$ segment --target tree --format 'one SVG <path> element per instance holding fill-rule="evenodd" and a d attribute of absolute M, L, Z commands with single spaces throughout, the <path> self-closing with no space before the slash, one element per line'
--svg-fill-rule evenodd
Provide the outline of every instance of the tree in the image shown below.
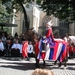
<path fill-rule="evenodd" d="M 13 11 L 13 9 L 16 9 L 16 12 L 21 11 L 23 11 L 24 15 L 25 24 L 26 30 L 26 32 L 29 28 L 29 24 L 26 11 L 24 5 L 25 4 L 31 0 L 10 0 L 12 1 L 8 0 L 3 0 L 2 3 L 5 4 L 7 3 L 6 7 L 7 5 L 7 11 L 11 14 Z M 10 2 L 11 3 L 11 7 L 7 4 Z"/>
<path fill-rule="evenodd" d="M 4 4 L 8 2 L 11 2 L 12 5 L 12 9 L 16 9 L 18 11 L 23 11 L 24 15 L 25 24 L 26 30 L 27 32 L 29 28 L 29 22 L 27 16 L 26 10 L 24 4 L 28 3 L 27 2 L 31 3 L 33 1 L 35 0 L 12 0 L 11 1 L 9 0 L 2 0 L 3 5 Z M 9 5 L 7 8 L 8 12 L 11 12 L 12 11 Z M 42 1 L 40 0 L 36 0 L 34 1 L 37 1 L 39 3 Z"/>
<path fill-rule="evenodd" d="M 75 1 L 73 0 L 43 0 L 41 7 L 41 9 L 42 7 L 44 11 L 48 13 L 46 14 L 49 15 L 53 14 L 61 20 L 62 20 L 62 19 L 66 21 L 66 19 L 67 21 L 69 17 L 72 22 L 75 18 Z"/>
<path fill-rule="evenodd" d="M 29 24 L 26 11 L 24 5 L 25 4 L 31 0 L 10 0 L 12 1 L 8 0 L 2 0 L 3 5 L 4 4 L 8 2 L 11 2 L 12 7 L 10 9 L 10 6 L 7 6 L 7 9 L 10 14 L 13 10 L 14 9 L 18 10 L 17 11 L 17 12 L 22 10 L 24 14 L 24 18 L 25 22 L 26 32 L 29 28 Z"/>
<path fill-rule="evenodd" d="M 6 17 L 10 16 L 9 15 L 6 10 L 5 5 L 4 7 L 1 3 L 0 5 L 0 22 L 2 23 L 3 22 L 7 22 Z"/>
<path fill-rule="evenodd" d="M 32 3 L 34 1 L 36 1 L 39 5 L 41 2 L 41 0 L 2 0 L 2 3 L 5 4 L 8 2 L 11 2 L 12 7 L 9 6 L 9 4 L 7 4 L 7 10 L 10 14 L 14 8 L 15 10 L 16 8 L 17 12 L 19 11 L 23 11 L 24 15 L 24 19 L 25 23 L 24 22 L 26 29 L 25 27 L 26 31 L 29 29 L 29 24 L 27 16 L 26 10 L 24 6 L 24 4 L 29 3 L 27 2 Z"/>

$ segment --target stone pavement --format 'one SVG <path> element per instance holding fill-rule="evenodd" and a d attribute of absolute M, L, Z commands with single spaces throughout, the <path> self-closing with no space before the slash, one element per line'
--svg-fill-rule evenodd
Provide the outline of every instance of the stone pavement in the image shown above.
<path fill-rule="evenodd" d="M 23 61 L 22 59 L 17 57 L 18 58 L 4 57 L 0 57 L 0 75 L 31 75 L 31 74 L 35 68 L 35 64 L 34 66 L 35 61 L 34 58 L 31 58 L 30 61 L 26 61 L 25 58 Z M 58 69 L 58 65 L 52 65 L 53 62 L 48 62 L 48 64 L 49 66 L 44 67 L 53 71 L 55 75 L 75 75 L 75 59 L 69 59 L 67 63 L 67 68 L 65 69 L 63 69 L 63 64 L 60 69 L 59 67 Z"/>

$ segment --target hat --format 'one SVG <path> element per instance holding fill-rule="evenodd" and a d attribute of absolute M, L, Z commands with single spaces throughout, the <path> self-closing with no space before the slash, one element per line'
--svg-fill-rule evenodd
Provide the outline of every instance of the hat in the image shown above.
<path fill-rule="evenodd" d="M 53 22 L 52 24 L 52 21 L 50 21 L 47 23 L 49 27 L 52 26 Z"/>

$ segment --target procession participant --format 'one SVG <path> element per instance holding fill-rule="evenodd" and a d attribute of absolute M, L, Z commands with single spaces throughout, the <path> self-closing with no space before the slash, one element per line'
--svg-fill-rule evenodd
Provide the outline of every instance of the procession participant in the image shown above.
<path fill-rule="evenodd" d="M 72 59 L 73 58 L 74 58 L 75 53 L 74 49 L 75 51 L 75 36 L 67 33 L 66 34 L 64 38 L 65 42 L 67 39 L 68 45 L 68 58 Z"/>
<path fill-rule="evenodd" d="M 46 32 L 44 38 L 49 38 L 51 36 L 53 38 L 52 26 L 51 28 L 52 24 L 52 20 L 51 20 L 47 23 L 46 24 Z"/>
<path fill-rule="evenodd" d="M 28 41 L 29 40 L 22 40 L 22 59 L 23 59 L 27 58 L 28 61 Z"/>
<path fill-rule="evenodd" d="M 52 20 L 50 20 L 48 23 L 46 23 L 46 33 L 45 33 L 45 36 L 44 35 L 42 39 L 40 39 L 40 42 L 39 45 L 40 45 L 41 57 L 43 59 L 45 58 L 45 59 L 48 59 L 49 56 L 48 56 L 49 54 L 46 54 L 46 56 L 45 56 L 45 52 L 44 51 L 50 51 L 50 50 L 48 50 L 46 48 L 48 46 L 49 47 L 48 49 L 50 49 L 50 47 L 49 46 L 53 44 L 54 39 L 53 39 L 53 32 L 52 32 L 52 27 L 50 26 L 54 23 L 52 23 Z M 39 58 L 39 55 L 38 55 L 38 58 Z M 49 52 L 48 53 L 49 53 Z"/>
<path fill-rule="evenodd" d="M 71 40 L 68 33 L 66 33 L 64 39 L 67 43 L 68 41 L 68 45 L 70 45 Z"/>
<path fill-rule="evenodd" d="M 44 39 L 49 38 L 51 35 L 52 34 L 52 28 L 51 28 L 52 23 L 51 23 L 52 21 L 48 22 L 46 26 L 47 28 L 46 28 L 46 34 L 45 34 L 46 36 L 40 37 L 36 43 L 35 45 L 35 48 L 34 48 L 35 49 L 35 57 L 36 59 L 35 60 L 36 60 L 36 64 L 35 65 L 36 65 L 36 67 L 39 67 L 39 59 L 43 59 L 43 61 L 44 62 L 43 65 L 45 65 L 44 57 L 45 58 L 45 49 L 46 49 L 46 43 L 44 42 L 44 44 L 43 44 Z M 47 39 L 48 40 L 48 39 Z M 47 41 L 48 42 L 48 41 Z"/>
<path fill-rule="evenodd" d="M 67 51 L 66 51 L 66 48 L 67 48 L 67 42 L 64 41 L 64 40 L 61 39 L 56 39 L 53 37 L 53 32 L 52 32 L 52 24 L 53 24 L 53 21 L 51 20 L 48 23 L 46 23 L 46 33 L 45 36 L 39 41 L 39 49 L 40 50 L 37 57 L 38 59 L 43 59 L 43 60 L 54 60 L 55 61 L 58 60 L 59 62 L 60 63 L 63 62 L 63 60 L 65 59 L 66 56 L 68 55 L 66 53 Z M 43 46 L 45 46 L 43 51 Z M 61 65 L 59 64 L 59 68 Z M 44 44 L 44 45 L 43 45 Z M 46 48 L 45 48 L 46 47 Z M 65 66 L 65 65 L 64 66 Z"/>

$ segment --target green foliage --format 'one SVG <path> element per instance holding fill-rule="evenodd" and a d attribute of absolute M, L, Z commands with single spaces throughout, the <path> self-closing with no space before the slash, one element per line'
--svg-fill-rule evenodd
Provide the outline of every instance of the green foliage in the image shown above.
<path fill-rule="evenodd" d="M 46 14 L 49 15 L 54 14 L 54 15 L 62 20 L 63 19 L 67 19 L 67 17 L 71 17 L 71 20 L 74 20 L 75 18 L 75 1 L 73 0 L 43 0 L 43 2 L 41 6 L 41 9 L 42 7 L 44 11 L 48 13 Z"/>
<path fill-rule="evenodd" d="M 25 27 L 26 31 L 29 29 L 29 22 L 27 16 L 26 10 L 24 6 L 24 4 L 29 3 L 31 3 L 31 0 L 2 0 L 2 3 L 5 4 L 6 4 L 7 12 L 8 10 L 9 14 L 13 15 L 11 14 L 14 8 L 15 10 L 16 8 L 16 12 L 21 11 L 24 13 L 25 25 L 26 29 Z M 37 0 L 39 4 L 39 2 L 42 0 Z M 10 3 L 10 7 L 9 4 L 8 3 Z M 33 1 L 34 0 L 32 0 L 32 1 Z"/>
<path fill-rule="evenodd" d="M 8 10 L 17 9 L 15 10 L 20 11 L 21 10 L 22 12 L 21 2 L 22 4 L 31 3 L 31 1 L 35 1 L 33 0 L 2 0 L 2 3 L 5 4 L 6 4 L 7 2 L 7 5 L 6 6 L 9 13 L 10 11 Z M 36 0 L 37 3 L 40 4 L 42 0 Z M 8 4 L 9 3 L 11 3 L 12 6 L 10 7 L 9 5 L 11 4 Z"/>
<path fill-rule="evenodd" d="M 37 4 L 41 4 L 42 0 L 37 0 L 37 2 L 36 0 Z"/>
<path fill-rule="evenodd" d="M 53 33 L 55 36 L 59 36 L 59 30 L 54 30 Z"/>
<path fill-rule="evenodd" d="M 0 6 L 0 22 L 7 22 L 6 16 L 7 18 L 9 15 L 6 10 L 5 5 L 4 7 L 1 3 Z"/>
<path fill-rule="evenodd" d="M 3 31 L 9 33 L 7 34 L 11 34 L 11 28 L 9 27 L 3 27 Z M 0 27 L 0 32 L 2 29 L 2 27 Z"/>
<path fill-rule="evenodd" d="M 42 28 L 42 36 L 45 35 L 46 29 L 44 28 Z"/>

